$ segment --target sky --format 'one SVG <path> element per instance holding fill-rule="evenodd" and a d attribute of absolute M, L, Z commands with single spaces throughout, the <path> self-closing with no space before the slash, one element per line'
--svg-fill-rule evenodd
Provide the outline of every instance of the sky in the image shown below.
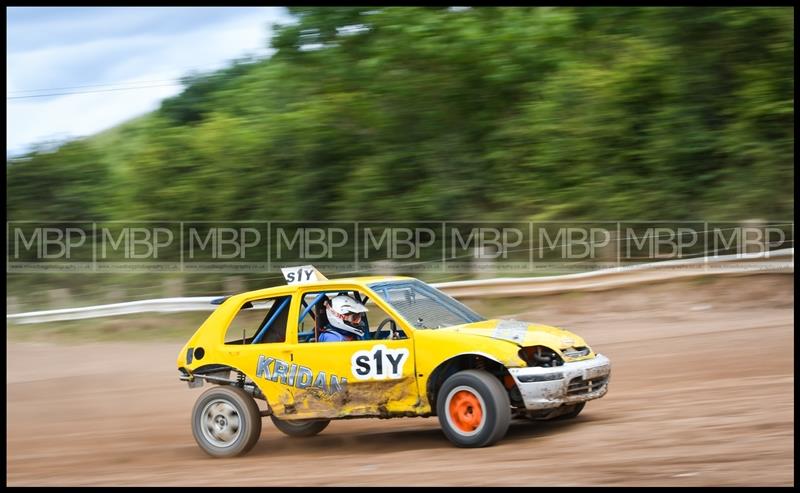
<path fill-rule="evenodd" d="M 160 101 L 181 92 L 177 79 L 193 71 L 206 72 L 225 66 L 228 61 L 247 55 L 267 56 L 272 52 L 268 48 L 271 24 L 290 22 L 289 13 L 282 7 L 33 7 L 12 7 L 6 9 L 7 25 L 7 158 L 22 154 L 34 144 L 79 137 L 93 134 L 158 108 Z"/>

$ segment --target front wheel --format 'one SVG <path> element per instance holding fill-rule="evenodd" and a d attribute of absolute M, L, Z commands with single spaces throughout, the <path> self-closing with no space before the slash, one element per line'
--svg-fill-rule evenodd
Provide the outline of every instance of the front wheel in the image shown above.
<path fill-rule="evenodd" d="M 454 374 L 445 381 L 438 392 L 437 403 L 437 413 L 442 430 L 449 440 L 459 447 L 483 447 L 493 444 L 505 436 L 511 420 L 511 412 L 509 396 L 500 381 L 489 373 L 479 370 L 466 370 Z"/>
<path fill-rule="evenodd" d="M 259 409 L 253 398 L 242 389 L 226 385 L 213 387 L 204 392 L 198 399 L 194 406 L 192 414 L 192 429 L 195 440 L 205 452 L 214 457 L 231 457 L 246 454 L 253 447 L 260 437 L 261 429 L 261 418 Z"/>
<path fill-rule="evenodd" d="M 272 422 L 280 431 L 289 436 L 294 437 L 308 437 L 316 435 L 325 429 L 329 424 L 331 420 L 283 420 L 271 415 Z"/>

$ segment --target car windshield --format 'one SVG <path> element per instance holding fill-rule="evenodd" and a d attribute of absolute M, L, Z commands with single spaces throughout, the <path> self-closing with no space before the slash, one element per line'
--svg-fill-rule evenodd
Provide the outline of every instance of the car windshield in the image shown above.
<path fill-rule="evenodd" d="M 418 280 L 404 280 L 370 284 L 370 288 L 401 314 L 412 327 L 432 329 L 481 321 L 485 319 L 451 297 L 423 282 Z"/>

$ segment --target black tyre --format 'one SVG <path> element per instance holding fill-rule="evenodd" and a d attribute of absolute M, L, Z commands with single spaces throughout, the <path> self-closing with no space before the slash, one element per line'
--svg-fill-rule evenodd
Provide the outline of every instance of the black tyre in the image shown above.
<path fill-rule="evenodd" d="M 483 447 L 493 444 L 505 436 L 511 420 L 510 400 L 506 390 L 497 378 L 482 370 L 465 370 L 450 376 L 442 385 L 437 394 L 437 413 L 442 430 L 449 440 L 459 447 Z"/>
<path fill-rule="evenodd" d="M 195 403 L 192 414 L 192 429 L 194 437 L 199 446 L 208 454 L 215 457 L 231 457 L 245 454 L 253 447 L 260 437 L 261 429 L 261 417 L 259 409 L 252 397 L 240 388 L 225 385 L 212 387 L 203 393 Z"/>
<path fill-rule="evenodd" d="M 572 408 L 561 414 L 551 420 L 563 420 L 570 419 L 574 418 L 578 416 L 585 406 L 585 402 L 580 402 L 582 403 L 575 404 L 568 407 Z"/>
<path fill-rule="evenodd" d="M 316 435 L 325 429 L 329 424 L 331 420 L 283 420 L 271 415 L 272 422 L 280 431 L 289 436 L 294 437 L 308 437 Z"/>

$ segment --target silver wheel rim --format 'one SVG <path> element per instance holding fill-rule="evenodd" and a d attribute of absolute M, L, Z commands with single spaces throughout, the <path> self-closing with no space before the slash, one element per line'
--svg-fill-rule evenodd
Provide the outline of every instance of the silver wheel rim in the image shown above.
<path fill-rule="evenodd" d="M 453 388 L 448 394 L 445 401 L 445 413 L 447 422 L 451 430 L 460 435 L 466 437 L 473 436 L 481 432 L 485 426 L 487 421 L 487 417 L 486 413 L 487 409 L 485 402 L 480 394 L 473 388 L 464 385 Z M 475 396 L 478 400 L 482 408 L 482 415 L 481 422 L 475 430 L 468 432 L 462 430 L 454 423 L 450 414 L 450 406 L 453 396 L 460 391 L 467 391 Z"/>
<path fill-rule="evenodd" d="M 224 448 L 229 447 L 234 444 L 241 433 L 241 419 L 238 411 L 229 401 L 222 399 L 215 399 L 205 405 L 200 415 L 201 423 L 200 423 L 203 436 L 208 442 L 217 447 Z"/>

